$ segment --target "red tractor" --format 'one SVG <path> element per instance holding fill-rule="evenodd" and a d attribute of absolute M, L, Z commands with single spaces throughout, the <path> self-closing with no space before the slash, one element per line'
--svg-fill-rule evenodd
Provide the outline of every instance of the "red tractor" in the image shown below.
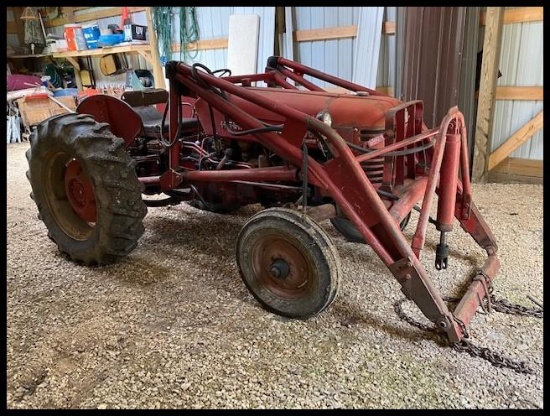
<path fill-rule="evenodd" d="M 27 155 L 33 199 L 53 241 L 71 260 L 89 265 L 112 263 L 132 252 L 144 230 L 143 223 L 148 204 L 160 203 L 149 195 L 162 195 L 161 203 L 190 202 L 208 211 L 229 212 L 247 204 L 260 203 L 265 208 L 248 220 L 236 239 L 236 260 L 244 282 L 256 299 L 268 310 L 287 317 L 306 318 L 321 312 L 334 301 L 342 274 L 338 252 L 325 229 L 317 222 L 328 219 L 347 239 L 369 244 L 400 284 L 403 291 L 453 344 L 467 336 L 467 327 L 484 298 L 489 296 L 492 281 L 499 270 L 496 240 L 472 200 L 469 173 L 466 130 L 463 116 L 456 107 L 450 109 L 439 127 L 427 128 L 423 122 L 423 103 L 419 101 L 401 102 L 394 98 L 281 57 L 269 57 L 264 73 L 234 76 L 226 69 L 212 71 L 203 65 L 171 61 L 164 67 L 170 90 L 127 91 L 120 100 L 103 94 L 88 97 L 78 105 L 77 114 L 58 115 L 43 122 L 32 135 Z M 455 309 L 451 313 L 420 260 L 428 224 L 433 222 L 441 237 L 436 252 L 435 269 L 447 269 L 448 249 L 446 238 L 456 219 L 488 256 Z M 413 209 L 419 210 L 418 224 L 410 242 L 402 232 Z M 329 92 L 310 81 L 317 78 L 346 92 Z M 437 218 L 429 215 L 437 193 Z"/>

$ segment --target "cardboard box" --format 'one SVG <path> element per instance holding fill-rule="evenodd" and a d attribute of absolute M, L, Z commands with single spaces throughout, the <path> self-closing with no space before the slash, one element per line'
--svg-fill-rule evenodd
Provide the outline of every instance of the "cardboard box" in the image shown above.
<path fill-rule="evenodd" d="M 144 41 L 146 40 L 147 26 L 138 25 L 132 24 L 128 24 L 124 26 L 124 41 L 130 41 L 137 40 Z"/>
<path fill-rule="evenodd" d="M 28 96 L 17 101 L 23 123 L 25 127 L 30 127 L 38 124 L 50 117 L 60 114 L 68 113 L 69 111 L 52 100 L 45 94 L 40 94 L 35 96 Z M 74 96 L 59 96 L 54 98 L 59 101 L 72 110 L 76 110 L 76 104 Z"/>

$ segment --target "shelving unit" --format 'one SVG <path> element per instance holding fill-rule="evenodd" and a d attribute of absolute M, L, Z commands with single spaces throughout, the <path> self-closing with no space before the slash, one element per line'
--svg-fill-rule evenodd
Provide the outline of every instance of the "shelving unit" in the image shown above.
<path fill-rule="evenodd" d="M 113 53 L 138 54 L 142 56 L 152 68 L 153 76 L 155 83 L 155 88 L 166 88 L 166 83 L 164 77 L 164 72 L 158 56 L 157 48 L 151 45 L 156 45 L 157 40 L 153 29 L 151 9 L 149 7 L 141 8 L 133 7 L 129 11 L 145 11 L 147 16 L 147 31 L 149 39 L 149 43 L 134 43 L 126 42 L 108 47 L 80 51 L 54 52 L 50 54 L 36 54 L 16 55 L 8 56 L 7 60 L 24 60 L 28 58 L 35 58 L 66 59 L 75 68 L 75 81 L 79 90 L 82 90 L 82 81 L 80 75 L 81 68 L 78 59 L 80 57 L 99 57 Z M 83 15 L 78 19 L 73 16 L 73 9 L 86 9 L 85 8 L 67 8 L 66 12 L 67 16 L 67 21 L 80 21 L 84 22 L 90 19 L 97 19 L 112 14 L 112 11 L 103 11 L 90 13 Z M 19 33 L 20 39 L 24 36 L 19 27 L 12 22 L 10 22 L 8 33 Z M 19 16 L 22 12 L 22 8 L 14 8 L 14 15 Z M 65 24 L 65 19 L 58 24 Z"/>
<path fill-rule="evenodd" d="M 166 88 L 164 73 L 162 66 L 159 59 L 157 48 L 151 45 L 156 45 L 156 36 L 153 29 L 152 20 L 151 9 L 146 6 L 147 23 L 148 29 L 149 43 L 134 43 L 126 42 L 108 47 L 78 51 L 57 52 L 47 55 L 19 55 L 7 57 L 9 59 L 47 57 L 55 58 L 66 58 L 75 69 L 75 80 L 77 85 L 80 90 L 82 89 L 82 84 L 80 76 L 80 66 L 77 58 L 82 57 L 99 57 L 113 53 L 118 53 L 139 54 L 152 66 L 155 88 Z M 96 12 L 95 14 L 88 16 L 90 19 L 99 17 Z"/>
<path fill-rule="evenodd" d="M 136 53 L 142 56 L 146 61 L 150 63 L 153 68 L 154 72 L 155 88 L 165 88 L 164 75 L 158 59 L 153 59 L 153 52 L 150 44 L 136 44 L 122 43 L 124 44 L 115 45 L 111 47 L 106 47 L 79 51 L 57 52 L 52 53 L 52 58 L 64 58 L 68 60 L 75 69 L 75 76 L 77 85 L 81 90 L 82 86 L 79 73 L 81 69 L 77 57 L 99 57 L 113 53 Z M 155 72 L 155 66 L 158 66 L 156 73 Z"/>

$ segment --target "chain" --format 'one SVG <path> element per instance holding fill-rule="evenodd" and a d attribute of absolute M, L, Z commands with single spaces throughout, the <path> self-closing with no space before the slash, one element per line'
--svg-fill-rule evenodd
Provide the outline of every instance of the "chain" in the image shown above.
<path fill-rule="evenodd" d="M 399 318 L 410 324 L 410 325 L 425 331 L 434 333 L 438 333 L 436 326 L 424 324 L 420 322 L 415 320 L 407 315 L 405 313 L 402 308 L 402 304 L 408 299 L 402 298 L 394 303 L 394 309 Z"/>
<path fill-rule="evenodd" d="M 482 358 L 490 362 L 494 366 L 501 368 L 508 368 L 522 374 L 533 374 L 534 372 L 525 362 L 513 360 L 495 352 L 486 347 L 481 347 L 477 346 L 470 341 L 463 338 L 461 341 L 452 344 L 453 349 L 459 352 L 466 352 L 472 356 Z"/>
<path fill-rule="evenodd" d="M 465 336 L 461 341 L 452 344 L 452 348 L 459 352 L 466 352 L 472 356 L 484 359 L 488 361 L 493 365 L 500 368 L 508 368 L 522 374 L 533 374 L 534 372 L 525 362 L 513 360 L 491 350 L 489 348 L 477 346 L 467 339 L 469 337 L 464 330 Z M 511 303 L 503 299 L 498 300 L 491 294 L 489 299 L 484 300 L 491 304 L 492 309 L 498 312 L 526 316 L 531 316 L 539 318 L 543 318 L 543 310 L 542 305 L 530 298 L 528 298 L 540 308 L 528 308 L 521 305 Z M 439 330 L 435 326 L 424 324 L 406 315 L 402 308 L 402 304 L 408 299 L 404 298 L 394 303 L 394 309 L 399 318 L 413 326 L 425 331 L 440 334 Z M 447 302 L 456 302 L 461 299 L 457 298 L 445 297 L 443 300 Z"/>
<path fill-rule="evenodd" d="M 529 299 L 540 307 L 538 308 L 528 308 L 524 306 L 516 304 L 513 304 L 508 301 L 504 299 L 495 299 L 494 295 L 491 295 L 490 301 L 494 310 L 503 313 L 525 316 L 530 316 L 538 318 L 543 318 L 543 310 L 542 305 L 536 302 L 531 298 Z"/>

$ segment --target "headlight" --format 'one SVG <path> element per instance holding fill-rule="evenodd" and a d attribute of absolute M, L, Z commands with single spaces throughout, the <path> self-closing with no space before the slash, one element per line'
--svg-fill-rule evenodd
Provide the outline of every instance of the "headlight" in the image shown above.
<path fill-rule="evenodd" d="M 326 124 L 330 127 L 332 124 L 332 118 L 329 112 L 327 111 L 320 111 L 316 116 L 316 118 Z"/>

